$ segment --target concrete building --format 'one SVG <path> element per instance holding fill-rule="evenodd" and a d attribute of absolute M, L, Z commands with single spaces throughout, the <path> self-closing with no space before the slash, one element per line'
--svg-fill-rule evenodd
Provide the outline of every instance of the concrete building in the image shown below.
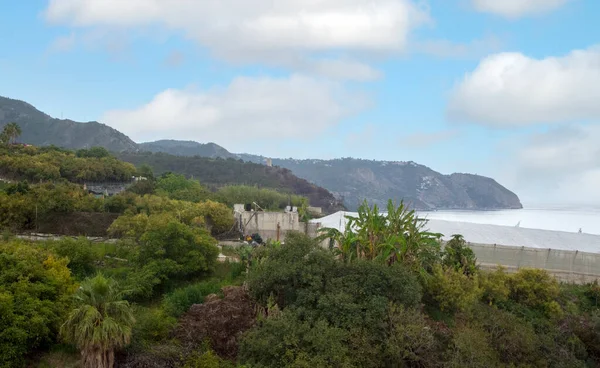
<path fill-rule="evenodd" d="M 234 215 L 237 222 L 239 231 L 245 236 L 257 233 L 265 240 L 269 239 L 274 240 L 284 241 L 287 233 L 291 231 L 300 232 L 310 236 L 315 237 L 320 224 L 303 222 L 299 221 L 299 216 L 298 211 L 273 212 L 250 210 L 246 210 L 245 206 L 237 203 L 234 207 Z"/>

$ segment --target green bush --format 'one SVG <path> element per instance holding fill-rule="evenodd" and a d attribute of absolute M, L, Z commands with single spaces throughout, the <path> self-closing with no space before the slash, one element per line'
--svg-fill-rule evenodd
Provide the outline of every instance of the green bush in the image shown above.
<path fill-rule="evenodd" d="M 445 267 L 452 268 L 456 271 L 460 271 L 468 275 L 474 275 L 477 271 L 476 258 L 472 249 L 468 247 L 462 235 L 453 235 L 452 239 L 446 243 L 442 255 L 442 262 Z"/>
<path fill-rule="evenodd" d="M 466 311 L 473 307 L 483 293 L 479 287 L 477 277 L 469 277 L 461 271 L 456 271 L 452 268 L 443 270 L 439 265 L 434 268 L 433 274 L 427 282 L 427 293 L 430 299 L 434 301 L 441 310 L 451 312 Z"/>
<path fill-rule="evenodd" d="M 363 261 L 350 264 L 344 264 L 338 263 L 329 277 L 324 280 L 323 288 L 319 289 L 310 287 L 300 291 L 298 301 L 293 305 L 297 308 L 301 308 L 305 317 L 311 320 L 325 319 L 334 326 L 347 329 L 358 327 L 370 329 L 379 328 L 380 322 L 386 317 L 388 309 L 390 303 L 411 308 L 417 306 L 421 299 L 421 288 L 416 275 L 398 263 L 391 267 L 373 262 Z"/>
<path fill-rule="evenodd" d="M 501 267 L 492 272 L 479 272 L 479 283 L 482 290 L 482 297 L 484 301 L 490 305 L 502 304 L 509 299 L 510 291 L 508 282 L 510 277 L 505 273 L 503 268 Z"/>
<path fill-rule="evenodd" d="M 68 268 L 66 259 L 62 259 L 45 250 L 20 242 L 0 243 L 0 366 L 9 368 L 23 366 L 25 356 L 35 349 L 47 346 L 55 341 L 59 328 L 70 308 L 72 295 L 76 289 L 76 285 L 72 279 Z"/>
<path fill-rule="evenodd" d="M 160 195 L 165 195 L 172 199 L 194 202 L 204 201 L 212 197 L 212 193 L 204 187 L 196 180 L 186 179 L 185 176 L 171 173 L 166 173 L 159 178 L 156 183 L 156 192 Z"/>
<path fill-rule="evenodd" d="M 250 292 L 259 303 L 265 306 L 270 296 L 274 297 L 280 308 L 293 307 L 308 321 L 326 320 L 335 327 L 346 328 L 363 326 L 376 328 L 386 314 L 389 302 L 410 307 L 417 305 L 421 298 L 421 289 L 416 275 L 401 265 L 388 266 L 380 263 L 365 261 L 347 264 L 336 261 L 332 253 L 319 247 L 313 240 L 299 235 L 294 235 L 286 239 L 286 245 L 279 248 L 263 248 L 259 256 L 255 255 L 254 262 L 247 280 Z"/>
<path fill-rule="evenodd" d="M 300 320 L 296 314 L 290 311 L 284 311 L 280 316 L 267 318 L 258 326 L 247 332 L 241 342 L 239 358 L 240 362 L 252 367 L 271 367 L 275 368 L 284 367 L 349 367 L 353 366 L 349 358 L 348 348 L 345 342 L 348 333 L 342 329 L 331 327 L 325 320 L 318 321 L 313 324 Z"/>
<path fill-rule="evenodd" d="M 170 333 L 176 325 L 177 319 L 167 314 L 163 309 L 157 308 L 149 308 L 137 305 L 133 309 L 136 320 L 136 322 L 133 327 L 133 331 L 131 345 L 131 350 L 145 350 L 150 346 L 165 339 L 167 339 Z"/>
<path fill-rule="evenodd" d="M 163 308 L 167 314 L 174 317 L 178 317 L 188 311 L 193 304 L 201 304 L 207 295 L 219 293 L 221 289 L 221 284 L 217 281 L 206 281 L 180 288 L 165 296 L 163 302 Z"/>
<path fill-rule="evenodd" d="M 68 266 L 74 276 L 81 280 L 91 275 L 95 272 L 97 263 L 100 259 L 94 249 L 95 245 L 90 241 L 85 238 L 71 239 L 73 238 L 64 238 L 57 241 L 53 241 L 48 244 L 50 248 L 58 255 L 68 259 Z"/>
<path fill-rule="evenodd" d="M 435 359 L 439 359 L 438 355 L 436 351 L 439 347 L 433 331 L 428 325 L 423 314 L 416 310 L 394 305 L 390 305 L 388 317 L 388 335 L 385 343 L 384 354 L 384 360 L 388 363 L 385 365 L 393 365 L 403 361 L 405 366 L 429 366 L 436 363 Z"/>
<path fill-rule="evenodd" d="M 454 334 L 451 345 L 447 353 L 445 367 L 459 368 L 468 367 L 502 367 L 499 361 L 497 353 L 493 350 L 489 343 L 489 339 L 486 333 L 482 330 L 477 328 L 461 327 Z"/>
<path fill-rule="evenodd" d="M 546 312 L 549 315 L 555 316 L 561 313 L 560 307 L 556 302 L 560 292 L 559 284 L 547 271 L 539 269 L 522 269 L 510 277 L 509 284 L 511 290 L 510 297 L 513 301 L 517 302 L 534 309 Z"/>
<path fill-rule="evenodd" d="M 511 313 L 492 307 L 483 305 L 479 305 L 474 311 L 473 317 L 470 322 L 474 325 L 479 325 L 488 334 L 490 342 L 504 363 L 508 364 L 528 363 L 532 363 L 536 362 L 536 358 L 538 345 L 538 339 L 534 330 L 530 323 L 517 317 Z"/>

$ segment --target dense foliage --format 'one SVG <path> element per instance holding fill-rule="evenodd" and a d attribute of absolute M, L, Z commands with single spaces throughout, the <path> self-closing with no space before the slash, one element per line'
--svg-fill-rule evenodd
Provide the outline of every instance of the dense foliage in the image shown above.
<path fill-rule="evenodd" d="M 381 216 L 378 209 L 364 204 L 343 232 L 324 228 L 321 240 L 290 233 L 284 244 L 272 241 L 254 248 L 249 245 L 228 253 L 242 262 L 218 262 L 217 236 L 232 229 L 233 215 L 227 203 L 261 201 L 279 208 L 287 196 L 257 188 L 227 187 L 213 193 L 197 181 L 169 173 L 156 178 L 147 167 L 138 170 L 146 178 L 124 193 L 107 198 L 96 198 L 72 183 L 27 184 L 19 181 L 4 186 L 0 195 L 0 227 L 14 229 L 32 227 L 40 217 L 78 216 L 87 212 L 107 214 L 116 218 L 107 231 L 118 240 L 107 244 L 80 238 L 31 243 L 11 239 L 7 232 L 0 241 L 0 366 L 22 367 L 56 351 L 88 367 L 196 367 L 594 367 L 600 365 L 600 287 L 597 283 L 588 285 L 563 285 L 544 270 L 523 269 L 511 274 L 502 269 L 488 271 L 479 269 L 466 241 L 458 234 L 444 245 L 439 234 L 432 234 L 406 206 L 389 203 L 387 216 Z M 67 153 L 78 159 L 103 160 L 107 153 L 101 149 Z M 331 239 L 330 250 L 319 246 L 322 239 Z M 70 366 L 62 359 L 59 366 Z"/>
<path fill-rule="evenodd" d="M 272 189 L 287 194 L 293 194 L 307 198 L 311 205 L 323 208 L 325 212 L 333 212 L 344 209 L 343 205 L 328 191 L 294 175 L 290 170 L 242 161 L 243 160 L 200 157 L 187 157 L 175 156 L 162 153 L 122 153 L 117 156 L 124 161 L 132 163 L 138 167 L 145 164 L 150 166 L 156 173 L 160 174 L 172 172 L 196 178 L 209 187 L 217 188 L 230 185 L 239 185 Z"/>
<path fill-rule="evenodd" d="M 0 367 L 17 367 L 23 364 L 26 353 L 45 347 L 55 341 L 60 326 L 71 303 L 70 296 L 76 290 L 76 285 L 67 267 L 68 261 L 42 249 L 32 247 L 28 244 L 18 242 L 0 243 Z"/>
<path fill-rule="evenodd" d="M 132 164 L 121 161 L 109 155 L 103 155 L 98 149 L 80 150 L 75 154 L 69 151 L 47 147 L 40 148 L 32 146 L 23 147 L 13 146 L 0 148 L 0 177 L 18 180 L 27 180 L 31 182 L 48 181 L 58 181 L 62 179 L 73 182 L 83 182 L 87 181 L 100 182 L 114 181 L 115 182 L 130 181 L 132 176 L 135 172 L 135 168 Z"/>

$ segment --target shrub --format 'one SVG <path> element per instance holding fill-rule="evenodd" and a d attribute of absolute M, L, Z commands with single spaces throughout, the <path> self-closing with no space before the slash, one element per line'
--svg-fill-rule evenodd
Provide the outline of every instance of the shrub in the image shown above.
<path fill-rule="evenodd" d="M 234 223 L 234 218 L 232 214 L 232 210 L 224 204 L 208 200 L 197 205 L 201 214 L 204 218 L 212 233 L 213 234 L 218 234 L 225 233 L 231 230 Z"/>
<path fill-rule="evenodd" d="M 318 247 L 312 239 L 297 235 L 287 238 L 286 245 L 280 248 L 272 248 L 262 249 L 262 258 L 255 256 L 248 278 L 249 290 L 259 303 L 265 306 L 271 294 L 280 308 L 293 307 L 308 321 L 324 320 L 336 327 L 345 328 L 357 327 L 378 328 L 386 314 L 389 302 L 410 307 L 416 306 L 421 298 L 421 288 L 416 275 L 400 264 L 389 266 L 375 262 L 365 261 L 347 264 L 336 261 L 331 252 Z"/>
<path fill-rule="evenodd" d="M 349 353 L 345 341 L 347 334 L 344 330 L 330 326 L 326 321 L 321 320 L 313 324 L 300 320 L 296 314 L 290 311 L 284 311 L 281 316 L 268 318 L 259 326 L 247 332 L 240 344 L 240 362 L 253 367 L 347 367 L 352 365 L 349 359 Z"/>
<path fill-rule="evenodd" d="M 475 328 L 462 327 L 455 331 L 449 351 L 447 353 L 447 362 L 444 366 L 453 368 L 472 367 L 501 367 L 497 354 L 491 347 L 489 343 L 489 339 L 487 335 L 482 329 Z"/>
<path fill-rule="evenodd" d="M 269 297 L 273 294 L 279 306 L 284 309 L 287 305 L 295 303 L 301 290 L 312 287 L 317 289 L 322 288 L 324 281 L 338 264 L 331 253 L 319 247 L 314 240 L 300 234 L 290 234 L 286 239 L 286 246 L 279 248 L 258 248 L 253 255 L 252 265 L 247 280 L 248 286 L 251 294 L 258 303 L 265 306 Z"/>
<path fill-rule="evenodd" d="M 409 366 L 426 366 L 435 359 L 437 344 L 433 331 L 427 324 L 423 314 L 416 310 L 394 305 L 391 305 L 388 314 L 388 336 L 386 340 L 384 349 L 385 359 L 389 364 L 393 364 L 401 362 Z"/>
<path fill-rule="evenodd" d="M 587 289 L 585 292 L 585 296 L 589 299 L 590 303 L 593 307 L 597 307 L 600 306 L 600 286 L 597 279 L 592 283 L 587 285 Z"/>
<path fill-rule="evenodd" d="M 194 304 L 198 304 L 202 303 L 207 295 L 219 293 L 221 289 L 220 283 L 216 281 L 206 281 L 177 289 L 164 297 L 163 304 L 163 308 L 167 314 L 174 317 L 178 317 L 184 313 Z"/>
<path fill-rule="evenodd" d="M 68 266 L 71 271 L 77 278 L 82 279 L 93 274 L 96 268 L 96 263 L 99 259 L 94 249 L 94 245 L 88 240 L 84 238 L 75 239 L 67 238 L 63 238 L 63 239 L 49 243 L 50 248 L 58 255 L 68 259 Z"/>
<path fill-rule="evenodd" d="M 442 262 L 445 267 L 452 268 L 456 271 L 460 271 L 468 275 L 473 275 L 477 272 L 476 259 L 475 255 L 472 249 L 468 247 L 462 235 L 453 235 L 452 239 L 446 243 L 442 255 Z"/>
<path fill-rule="evenodd" d="M 501 358 L 503 362 L 508 364 L 512 363 L 517 364 L 521 362 L 535 362 L 537 347 L 537 336 L 531 324 L 523 320 L 508 312 L 484 305 L 479 305 L 474 311 L 473 317 L 471 321 L 473 325 L 479 325 L 489 335 L 489 340 L 494 348 Z"/>
<path fill-rule="evenodd" d="M 470 277 L 459 271 L 452 269 L 443 270 L 440 266 L 436 266 L 432 276 L 427 282 L 427 292 L 430 297 L 439 307 L 443 311 L 455 312 L 460 311 L 466 311 L 472 307 L 482 294 L 478 284 L 477 277 Z"/>
<path fill-rule="evenodd" d="M 32 245 L 18 242 L 14 242 L 0 245 L 0 367 L 22 367 L 26 353 L 54 342 L 63 319 L 68 311 L 71 303 L 71 297 L 76 288 L 75 284 L 70 275 L 66 259 L 58 258 L 48 251 L 33 247 Z"/>
<path fill-rule="evenodd" d="M 183 368 L 236 368 L 241 366 L 236 366 L 236 364 L 230 361 L 222 359 L 211 350 L 210 349 L 203 352 L 196 352 L 186 359 Z"/>
<path fill-rule="evenodd" d="M 499 268 L 492 272 L 479 272 L 479 283 L 482 290 L 482 297 L 484 301 L 490 305 L 501 304 L 508 300 L 510 293 L 510 289 L 508 284 L 509 276 L 504 272 L 504 268 L 498 267 Z"/>
<path fill-rule="evenodd" d="M 509 279 L 510 293 L 510 298 L 516 302 L 537 310 L 544 311 L 549 315 L 557 315 L 559 307 L 555 301 L 558 298 L 560 291 L 558 282 L 545 270 L 537 269 L 521 269 Z"/>
<path fill-rule="evenodd" d="M 175 318 L 170 316 L 163 310 L 159 308 L 149 308 L 141 306 L 135 306 L 133 310 L 136 320 L 136 322 L 133 327 L 131 347 L 134 350 L 145 350 L 151 345 L 167 338 L 175 326 L 177 322 Z"/>
<path fill-rule="evenodd" d="M 417 306 L 421 298 L 421 288 L 416 275 L 400 264 L 391 267 L 373 262 L 364 261 L 351 264 L 338 264 L 329 277 L 324 280 L 324 286 L 321 290 L 308 288 L 299 292 L 299 300 L 293 305 L 301 309 L 305 317 L 311 320 L 325 319 L 334 326 L 347 329 L 358 327 L 370 329 L 380 328 L 381 321 L 385 319 L 390 302 L 410 308 Z"/>

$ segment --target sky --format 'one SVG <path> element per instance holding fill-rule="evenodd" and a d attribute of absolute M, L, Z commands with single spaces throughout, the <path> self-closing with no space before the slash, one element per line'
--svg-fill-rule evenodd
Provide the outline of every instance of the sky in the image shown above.
<path fill-rule="evenodd" d="M 381 160 L 418 162 L 443 173 L 466 172 L 489 176 L 517 193 L 525 204 L 600 204 L 600 0 L 91 0 L 0 0 L 0 95 L 26 101 L 53 117 L 105 123 L 139 142 L 161 139 L 176 139 L 218 143 L 232 152 L 261 154 L 269 157 L 322 158 L 352 157 Z"/>

